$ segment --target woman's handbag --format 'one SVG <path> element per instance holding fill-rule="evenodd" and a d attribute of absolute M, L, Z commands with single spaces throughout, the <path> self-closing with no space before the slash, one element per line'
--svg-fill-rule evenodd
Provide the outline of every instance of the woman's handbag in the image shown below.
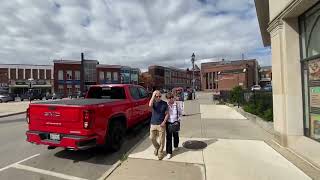
<path fill-rule="evenodd" d="M 178 105 L 176 105 L 177 115 L 177 121 L 173 122 L 174 123 L 169 123 L 168 125 L 168 129 L 169 133 L 177 132 L 180 131 L 180 127 L 179 116 L 178 109 Z"/>
<path fill-rule="evenodd" d="M 173 122 L 175 123 L 169 123 L 168 125 L 168 129 L 169 133 L 172 133 L 180 131 L 180 122 L 178 121 Z"/>

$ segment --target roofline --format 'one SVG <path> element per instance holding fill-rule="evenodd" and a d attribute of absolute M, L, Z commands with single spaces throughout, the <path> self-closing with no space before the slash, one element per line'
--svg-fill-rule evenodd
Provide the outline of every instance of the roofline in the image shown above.
<path fill-rule="evenodd" d="M 256 9 L 257 16 L 259 24 L 261 36 L 262 36 L 263 45 L 266 47 L 271 45 L 271 39 L 270 34 L 267 29 L 268 29 L 270 20 L 269 5 L 269 4 L 268 0 L 254 0 Z"/>
<path fill-rule="evenodd" d="M 43 65 L 29 64 L 0 64 L 0 67 L 2 65 L 11 66 L 9 65 L 18 66 L 16 65 L 21 66 L 54 66 L 52 65 Z"/>
<path fill-rule="evenodd" d="M 201 66 L 204 65 L 215 63 L 217 63 L 217 65 L 228 65 L 233 63 L 231 62 L 239 62 L 243 61 L 244 62 L 248 62 L 249 60 L 249 62 L 253 61 L 257 62 L 257 60 L 255 59 L 246 59 L 248 60 L 244 59 L 246 60 L 237 60 L 223 61 L 219 61 L 209 62 L 201 63 Z M 220 64 L 218 63 L 222 63 L 220 62 L 230 62 L 232 63 Z"/>

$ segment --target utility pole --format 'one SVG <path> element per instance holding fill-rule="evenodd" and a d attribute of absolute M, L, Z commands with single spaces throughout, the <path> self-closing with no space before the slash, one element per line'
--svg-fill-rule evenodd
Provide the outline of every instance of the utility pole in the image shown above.
<path fill-rule="evenodd" d="M 193 70 L 192 77 L 192 91 L 193 99 L 195 99 L 195 79 L 194 70 L 195 68 L 194 64 L 195 60 L 195 54 L 193 53 L 191 57 L 191 60 L 193 69 L 191 70 Z"/>
<path fill-rule="evenodd" d="M 84 72 L 85 74 L 84 67 L 84 53 L 81 53 L 81 60 L 80 75 L 80 90 L 82 95 L 85 91 L 85 86 L 84 88 L 85 84 L 84 82 L 85 77 Z"/>

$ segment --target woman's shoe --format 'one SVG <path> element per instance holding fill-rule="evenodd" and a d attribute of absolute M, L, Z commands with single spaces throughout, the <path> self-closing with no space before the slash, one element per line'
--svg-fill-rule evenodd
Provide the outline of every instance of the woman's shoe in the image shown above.
<path fill-rule="evenodd" d="M 171 159 L 172 158 L 172 154 L 167 154 L 166 159 Z"/>

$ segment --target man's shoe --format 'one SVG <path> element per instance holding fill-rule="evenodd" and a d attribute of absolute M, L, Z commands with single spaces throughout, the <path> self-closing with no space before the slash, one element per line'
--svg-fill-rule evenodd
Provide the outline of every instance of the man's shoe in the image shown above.
<path fill-rule="evenodd" d="M 171 159 L 172 158 L 172 154 L 167 154 L 166 159 Z"/>
<path fill-rule="evenodd" d="M 179 147 L 175 147 L 174 146 L 173 151 L 178 151 L 179 149 Z"/>
<path fill-rule="evenodd" d="M 154 155 L 157 156 L 158 156 L 158 150 L 160 149 L 155 149 L 154 151 Z"/>
<path fill-rule="evenodd" d="M 164 158 L 163 154 L 162 156 L 158 156 L 158 160 L 162 160 Z"/>

